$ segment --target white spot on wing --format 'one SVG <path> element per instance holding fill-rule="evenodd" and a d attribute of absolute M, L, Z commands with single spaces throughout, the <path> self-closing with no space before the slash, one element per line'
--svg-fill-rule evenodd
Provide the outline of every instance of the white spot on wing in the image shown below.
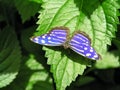
<path fill-rule="evenodd" d="M 36 37 L 36 38 L 33 39 L 36 41 L 40 40 Z"/>
<path fill-rule="evenodd" d="M 51 33 L 48 35 L 53 36 L 53 34 Z"/>
<path fill-rule="evenodd" d="M 56 46 L 62 44 L 60 42 L 56 42 L 48 41 L 49 43 L 54 44 L 51 46 Z"/>
<path fill-rule="evenodd" d="M 41 44 L 42 42 L 44 45 L 45 41 L 46 40 L 41 40 Z"/>
<path fill-rule="evenodd" d="M 92 59 L 96 60 L 96 59 L 100 58 L 99 57 L 96 53 Z"/>
<path fill-rule="evenodd" d="M 44 35 L 41 37 L 45 39 L 47 37 Z"/>
<path fill-rule="evenodd" d="M 86 43 L 82 43 L 83 45 L 88 46 L 90 45 Z"/>
<path fill-rule="evenodd" d="M 92 59 L 96 60 L 95 59 L 94 56 Z"/>
<path fill-rule="evenodd" d="M 93 52 L 93 49 L 90 49 L 90 52 Z"/>
<path fill-rule="evenodd" d="M 52 39 L 50 38 L 52 37 L 48 37 L 48 40 Z"/>
<path fill-rule="evenodd" d="M 54 44 L 56 42 L 48 41 L 50 43 Z"/>
<path fill-rule="evenodd" d="M 31 40 L 36 43 L 39 43 L 39 39 L 36 37 L 37 38 L 32 38 Z"/>
<path fill-rule="evenodd" d="M 85 47 L 84 46 L 84 50 L 87 50 L 89 48 Z"/>
<path fill-rule="evenodd" d="M 96 54 L 95 53 L 94 58 L 97 58 L 99 56 Z"/>
<path fill-rule="evenodd" d="M 91 56 L 91 53 L 87 53 L 86 56 Z"/>

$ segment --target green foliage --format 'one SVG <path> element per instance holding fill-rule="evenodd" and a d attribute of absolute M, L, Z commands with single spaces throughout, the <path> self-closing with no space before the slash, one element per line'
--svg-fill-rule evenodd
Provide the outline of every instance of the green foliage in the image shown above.
<path fill-rule="evenodd" d="M 65 90 L 66 88 L 69 90 L 73 90 L 73 89 L 77 90 L 81 89 L 74 89 L 77 87 L 83 86 L 100 79 L 101 81 L 109 83 L 115 83 L 114 76 L 116 69 L 120 67 L 120 29 L 118 16 L 120 15 L 120 0 L 62 0 L 0 0 L 0 59 L 0 88 L 3 90 L 55 90 L 53 89 L 60 90 Z M 85 32 L 90 38 L 92 47 L 101 55 L 101 60 L 97 61 L 90 60 L 77 54 L 69 49 L 65 49 L 62 47 L 47 47 L 35 44 L 36 43 L 31 42 L 29 38 L 33 35 L 41 35 L 46 33 L 56 26 L 64 26 L 70 28 L 70 35 L 72 36 L 74 32 L 79 30 Z M 107 78 L 108 80 L 104 80 Z M 111 73 L 111 75 L 108 74 Z"/>
<path fill-rule="evenodd" d="M 40 90 L 38 89 L 45 90 L 49 90 L 47 89 L 52 90 L 53 90 L 52 79 L 50 76 L 50 75 L 45 69 L 42 64 L 41 64 L 37 61 L 36 60 L 35 56 L 32 54 L 31 54 L 27 57 L 23 56 L 22 60 L 24 60 L 22 63 L 22 65 L 20 69 L 19 75 L 17 77 L 14 82 L 11 83 L 11 85 L 4 89 L 7 90 L 8 87 L 10 90 Z"/>
<path fill-rule="evenodd" d="M 106 53 L 103 58 L 102 60 L 98 61 L 95 65 L 96 68 L 100 69 L 104 69 L 115 68 L 120 67 L 119 57 L 118 53 L 120 52 L 115 52 L 111 53 Z"/>
<path fill-rule="evenodd" d="M 16 77 L 16 76 L 18 73 L 19 68 L 21 59 L 21 55 L 20 46 L 19 46 L 17 38 L 13 28 L 9 27 L 6 27 L 5 29 L 0 32 L 0 88 L 1 88 L 11 83 Z"/>
<path fill-rule="evenodd" d="M 78 57 L 76 58 L 77 57 L 71 58 L 73 57 L 68 58 L 66 54 L 65 56 L 65 53 L 61 53 L 60 51 L 56 51 L 56 53 L 54 50 L 50 49 L 44 47 L 44 50 L 46 50 L 46 57 L 50 57 L 48 59 L 48 64 L 51 65 L 51 71 L 53 74 L 56 84 L 58 90 L 64 90 L 67 85 L 71 85 L 70 84 L 72 80 L 76 80 L 74 79 L 76 78 L 78 74 L 82 75 L 84 71 L 84 70 L 86 67 L 82 60 L 80 62 L 80 60 L 78 61 L 79 58 Z"/>
<path fill-rule="evenodd" d="M 50 0 L 48 1 L 44 1 L 43 7 L 44 9 L 41 13 L 39 17 L 41 19 L 36 23 L 40 24 L 38 28 L 38 32 L 35 34 L 38 35 L 48 32 L 52 27 L 59 26 L 65 26 L 70 28 L 71 34 L 76 30 L 80 30 L 85 32 L 90 36 L 92 43 L 92 45 L 101 56 L 103 58 L 104 55 L 107 50 L 107 44 L 110 44 L 111 42 L 111 38 L 115 37 L 115 32 L 117 27 L 118 19 L 116 16 L 117 16 L 117 10 L 118 6 L 116 2 L 112 0 L 106 0 L 102 2 L 101 2 L 98 0 L 94 0 L 91 2 L 88 1 L 88 0 L 81 2 L 76 0 L 58 0 L 60 1 L 54 0 Z M 52 70 L 53 74 L 55 74 L 54 76 L 57 87 L 58 90 L 64 90 L 67 85 L 69 85 L 72 80 L 73 82 L 74 78 L 68 79 L 67 76 L 69 75 L 66 75 L 66 77 L 69 82 L 66 81 L 62 86 L 62 84 L 58 84 L 60 83 L 62 79 L 59 79 L 60 77 L 56 80 L 56 72 L 59 72 L 58 75 L 61 75 L 62 73 L 58 71 L 60 71 L 64 67 L 70 69 L 67 66 L 71 60 L 63 54 L 62 56 L 58 55 L 60 54 L 59 52 L 55 50 L 52 52 L 49 50 L 43 49 L 47 52 L 45 53 L 50 53 L 50 55 L 46 55 L 47 59 L 48 57 L 48 62 L 52 60 L 54 61 L 51 63 L 50 62 L 51 67 L 54 67 L 54 62 L 57 65 L 60 65 L 58 64 L 61 60 L 61 64 L 66 62 L 65 66 L 60 66 L 56 66 L 55 68 L 60 67 L 61 69 L 56 69 Z M 81 60 L 81 58 L 77 58 L 78 62 L 82 61 Z M 55 57 L 53 56 L 57 55 L 57 58 L 52 58 L 50 57 Z M 79 68 L 82 64 L 78 64 Z M 76 76 L 81 73 L 78 72 Z M 77 62 L 71 62 L 74 64 Z M 74 68 L 75 72 L 77 68 Z M 84 71 L 85 68 L 84 67 L 82 71 Z M 69 73 L 66 71 L 62 71 L 67 73 Z M 71 54 L 74 58 L 75 56 Z M 63 63 L 62 61 L 62 60 L 65 61 Z M 58 61 L 59 62 L 57 64 L 56 62 Z M 67 80 L 66 79 L 62 78 L 65 80 Z M 67 70 L 66 68 L 65 70 Z M 53 5 L 54 4 L 56 5 Z M 117 60 L 118 62 L 118 59 Z M 72 66 L 71 67 L 72 69 Z M 65 85 L 66 83 L 66 86 Z"/>
<path fill-rule="evenodd" d="M 21 16 L 22 20 L 22 22 L 26 22 L 25 21 L 30 19 L 31 17 L 32 16 L 33 16 L 37 13 L 40 8 L 40 4 L 42 1 L 37 2 L 37 0 L 36 1 L 34 0 L 14 0 L 15 4 L 16 7 L 18 11 Z"/>
<path fill-rule="evenodd" d="M 83 76 L 79 78 L 76 83 L 77 86 L 81 86 L 89 83 L 94 81 L 95 79 L 95 78 L 88 76 Z"/>

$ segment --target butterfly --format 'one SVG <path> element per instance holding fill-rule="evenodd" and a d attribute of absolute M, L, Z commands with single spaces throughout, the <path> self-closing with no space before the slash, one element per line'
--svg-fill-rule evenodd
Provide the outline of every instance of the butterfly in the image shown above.
<path fill-rule="evenodd" d="M 101 59 L 100 58 L 100 56 L 91 45 L 91 41 L 87 34 L 83 33 L 85 32 L 81 32 L 79 31 L 74 33 L 74 34 L 70 39 L 69 34 L 69 29 L 66 27 L 56 27 L 54 28 L 47 33 L 40 36 L 34 36 L 30 38 L 31 40 L 32 41 L 38 44 L 48 46 L 64 46 L 64 48 L 69 48 L 73 50 L 75 52 L 81 55 L 90 59 L 97 60 Z"/>

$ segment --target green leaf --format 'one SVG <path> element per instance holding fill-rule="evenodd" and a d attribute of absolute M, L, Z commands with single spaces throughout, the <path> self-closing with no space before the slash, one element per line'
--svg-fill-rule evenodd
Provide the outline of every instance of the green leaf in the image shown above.
<path fill-rule="evenodd" d="M 92 82 L 95 81 L 95 78 L 90 76 L 82 76 L 77 80 L 78 81 L 74 83 L 78 86 L 83 86 L 84 85 Z"/>
<path fill-rule="evenodd" d="M 15 79 L 13 83 L 12 83 L 6 88 L 3 90 L 53 90 L 53 84 L 52 79 L 49 73 L 50 72 L 47 72 L 45 68 L 44 68 L 42 64 L 41 64 L 37 61 L 36 56 L 35 56 L 32 54 L 31 54 L 27 56 L 23 56 L 22 61 L 23 59 L 21 70 L 20 68 L 20 72 L 16 79 Z M 22 83 L 21 81 L 22 79 Z"/>
<path fill-rule="evenodd" d="M 40 18 L 38 22 L 36 23 L 40 24 L 38 28 L 39 32 L 35 33 L 38 35 L 43 34 L 50 30 L 52 28 L 56 26 L 65 26 L 70 28 L 70 30 L 74 30 L 77 22 L 77 20 L 79 13 L 79 9 L 77 8 L 75 2 L 74 4 L 74 0 L 51 0 L 45 1 L 47 0 L 43 0 L 44 4 L 42 6 L 45 10 L 42 11 L 39 17 Z"/>
<path fill-rule="evenodd" d="M 26 64 L 28 67 L 29 68 L 32 70 L 34 70 L 38 72 L 34 72 L 31 76 L 29 80 L 29 82 L 26 88 L 26 90 L 53 90 L 52 80 L 51 77 L 50 77 L 48 72 L 46 72 L 45 68 L 39 63 L 36 61 L 34 56 L 32 55 L 30 55 L 30 57 L 28 61 L 27 60 Z"/>
<path fill-rule="evenodd" d="M 14 5 L 14 1 L 12 0 L 0 0 L 0 4 L 4 4 L 4 7 L 8 6 L 8 8 L 11 7 L 15 6 Z M 2 7 L 2 9 L 3 9 L 3 8 Z"/>
<path fill-rule="evenodd" d="M 120 41 L 118 37 L 118 39 L 114 39 L 113 41 L 115 45 L 116 45 L 120 52 Z"/>
<path fill-rule="evenodd" d="M 0 88 L 4 87 L 12 82 L 16 77 L 16 76 L 18 73 L 19 68 L 20 64 L 21 57 L 21 53 L 17 38 L 13 29 L 14 28 L 8 27 L 7 26 L 4 30 L 0 31 Z"/>
<path fill-rule="evenodd" d="M 41 46 L 37 44 L 36 44 L 31 41 L 30 40 L 31 35 L 32 37 L 34 30 L 35 32 L 36 27 L 32 27 L 28 28 L 20 31 L 22 32 L 21 35 L 21 43 L 24 49 L 31 53 L 38 53 L 39 52 L 40 54 Z"/>
<path fill-rule="evenodd" d="M 117 10 L 119 7 L 116 2 L 115 0 L 106 0 L 102 1 L 98 0 L 92 0 L 91 2 L 88 0 L 58 0 L 43 0 L 43 6 L 42 4 L 43 9 L 40 14 L 39 19 L 37 23 L 40 24 L 38 28 L 37 29 L 37 33 L 36 31 L 35 35 L 40 35 L 48 32 L 52 28 L 58 26 L 64 26 L 69 28 L 70 30 L 70 35 L 72 35 L 74 31 L 79 30 L 83 31 L 88 34 L 91 39 L 92 45 L 98 53 L 102 56 L 104 55 L 107 50 L 107 44 L 109 44 L 110 46 L 111 40 L 114 36 L 115 38 L 115 32 L 117 28 L 118 19 L 117 14 Z M 51 65 L 51 70 L 53 73 L 57 88 L 57 90 L 63 90 L 76 78 L 78 74 L 82 74 L 84 71 L 86 65 L 88 65 L 84 63 L 84 65 L 80 62 L 85 61 L 85 58 L 81 58 L 81 57 L 82 56 L 71 53 L 70 55 L 65 55 L 69 53 L 67 52 L 63 52 L 67 50 L 61 49 L 61 48 L 58 50 L 56 50 L 57 47 L 51 49 L 47 47 L 47 48 L 44 47 L 45 52 L 46 50 L 46 56 L 48 59 L 48 64 Z M 77 60 L 78 63 L 77 63 L 73 60 Z M 76 59 L 74 58 L 79 57 Z M 71 56 L 71 58 L 68 57 Z M 73 66 L 76 65 L 76 67 Z M 82 65 L 82 69 L 81 67 Z M 71 69 L 72 67 L 72 71 Z M 74 74 L 75 72 L 75 76 Z"/>
<path fill-rule="evenodd" d="M 80 29 L 85 32 L 90 36 L 92 43 L 92 45 L 95 49 L 101 56 L 105 54 L 103 53 L 106 53 L 107 49 L 107 44 L 111 45 L 111 40 L 114 36 L 115 38 L 115 32 L 117 29 L 117 24 L 118 22 L 117 11 L 118 13 L 117 9 L 120 8 L 116 2 L 116 0 L 104 0 L 100 2 L 100 0 L 92 0 L 92 2 L 89 2 L 89 0 L 86 0 L 86 2 L 83 2 L 83 8 L 80 10 L 82 11 L 79 17 L 79 20 L 78 25 L 79 25 L 78 29 Z"/>
<path fill-rule="evenodd" d="M 112 53 L 106 53 L 103 58 L 103 59 L 96 62 L 95 67 L 99 69 L 104 69 L 115 68 L 120 67 L 119 57 L 118 54 L 120 52 L 114 52 Z"/>
<path fill-rule="evenodd" d="M 22 20 L 22 22 L 24 22 L 28 20 L 38 12 L 38 10 L 40 10 L 41 5 L 38 3 L 28 0 L 14 0 L 15 4 L 16 7 L 18 11 L 21 16 Z"/>
<path fill-rule="evenodd" d="M 115 83 L 115 71 L 117 70 L 113 69 L 106 69 L 102 70 L 95 70 L 94 72 L 95 76 L 97 76 L 97 78 L 100 78 L 98 79 L 105 83 Z"/>
<path fill-rule="evenodd" d="M 5 17 L 2 15 L 0 15 L 0 22 L 5 20 Z"/>
<path fill-rule="evenodd" d="M 71 57 L 69 55 L 71 54 L 66 55 L 60 51 L 56 51 L 56 53 L 53 49 L 49 49 L 45 47 L 43 48 L 46 52 L 46 57 L 48 57 L 48 64 L 51 65 L 51 72 L 52 72 L 56 83 L 57 89 L 58 90 L 64 90 L 66 86 L 70 85 L 71 82 L 75 80 L 78 75 L 78 74 L 82 75 L 84 71 L 84 70 L 86 67 L 84 61 L 81 60 L 83 59 L 79 60 L 80 58 L 79 56 Z M 69 56 L 69 58 L 67 57 Z"/>
<path fill-rule="evenodd" d="M 37 29 L 41 31 L 37 33 L 38 35 L 41 34 L 45 33 L 51 28 L 57 26 L 66 26 L 70 28 L 72 29 L 70 30 L 74 30 L 75 28 L 77 17 L 79 15 L 79 11 L 77 7 L 76 9 L 76 3 L 75 5 L 74 0 L 50 0 L 42 5 L 44 9 L 40 16 L 40 21 L 39 19 L 38 23 L 41 24 Z M 51 70 L 53 73 L 56 84 L 58 90 L 63 90 L 67 87 L 66 86 L 70 85 L 71 82 L 80 74 L 82 75 L 83 72 L 86 67 L 86 66 L 79 63 L 73 61 L 63 54 L 63 56 L 61 56 L 61 52 L 56 51 L 52 50 L 47 49 L 43 49 L 46 50 L 48 54 L 45 55 L 49 58 L 48 62 L 51 66 Z M 60 58 L 51 58 L 56 55 Z M 54 64 L 50 63 L 53 59 L 53 63 L 57 62 Z M 51 52 L 51 54 L 48 53 Z M 59 65 L 57 64 L 60 63 Z M 69 74 L 69 78 L 68 76 Z M 63 69 L 65 70 L 62 70 Z"/>
<path fill-rule="evenodd" d="M 41 5 L 42 1 L 42 0 L 28 0 L 33 2 L 40 3 Z"/>

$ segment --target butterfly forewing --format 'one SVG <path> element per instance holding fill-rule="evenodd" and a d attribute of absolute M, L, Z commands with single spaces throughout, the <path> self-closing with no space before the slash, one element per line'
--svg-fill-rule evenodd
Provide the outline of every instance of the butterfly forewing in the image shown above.
<path fill-rule="evenodd" d="M 58 46 L 63 45 L 66 41 L 68 34 L 68 29 L 66 28 L 57 27 L 53 29 L 49 32 L 50 33 L 44 34 L 41 36 L 32 37 L 31 40 L 36 43 L 43 45 L 50 46 Z"/>
<path fill-rule="evenodd" d="M 83 35 L 85 34 L 81 32 L 77 32 L 76 34 L 75 32 L 73 39 L 71 39 L 71 42 L 76 42 L 77 44 L 79 40 L 79 43 L 82 43 L 91 44 L 91 43 L 90 39 L 86 37 L 88 35 Z"/>
<path fill-rule="evenodd" d="M 94 48 L 91 47 L 90 39 L 84 35 L 80 33 L 78 33 L 74 34 L 74 35 L 70 41 L 69 44 L 70 44 L 70 48 L 74 51 L 81 55 L 86 57 L 90 59 L 98 60 L 99 58 L 99 56 L 94 49 Z"/>

